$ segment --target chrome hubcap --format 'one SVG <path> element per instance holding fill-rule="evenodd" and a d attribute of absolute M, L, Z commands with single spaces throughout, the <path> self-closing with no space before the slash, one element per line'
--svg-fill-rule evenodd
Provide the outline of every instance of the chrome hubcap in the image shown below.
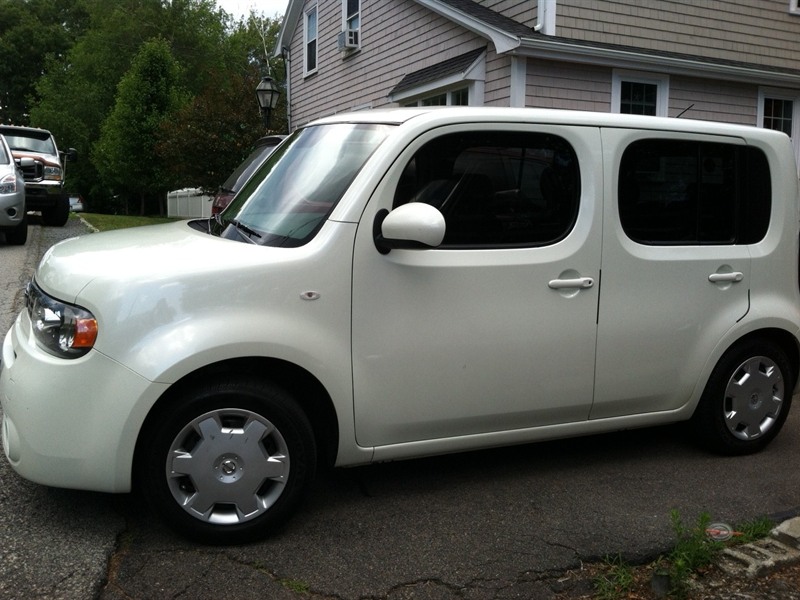
<path fill-rule="evenodd" d="M 739 366 L 730 379 L 726 388 L 723 410 L 727 428 L 736 438 L 747 441 L 760 437 L 770 429 L 778 419 L 784 401 L 784 383 L 781 371 L 774 361 L 766 357 L 752 357 Z"/>
<path fill-rule="evenodd" d="M 167 481 L 172 495 L 185 511 L 200 520 L 216 524 L 235 524 L 250 520 L 262 514 L 272 506 L 284 490 L 290 467 L 288 447 L 283 437 L 270 421 L 251 411 L 236 409 L 220 409 L 202 415 L 185 426 L 175 438 L 169 450 L 166 466 Z"/>

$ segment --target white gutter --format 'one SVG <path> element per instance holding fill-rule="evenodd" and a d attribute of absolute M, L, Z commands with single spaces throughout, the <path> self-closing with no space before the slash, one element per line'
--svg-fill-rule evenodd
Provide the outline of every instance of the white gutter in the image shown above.
<path fill-rule="evenodd" d="M 561 42 L 552 38 L 541 39 L 523 38 L 513 53 L 519 55 L 541 59 L 607 66 L 637 70 L 659 70 L 667 73 L 718 79 L 743 81 L 749 84 L 770 85 L 781 83 L 795 87 L 800 86 L 800 74 L 766 70 L 755 66 L 725 64 L 652 53 L 642 53 L 627 49 L 607 48 Z"/>

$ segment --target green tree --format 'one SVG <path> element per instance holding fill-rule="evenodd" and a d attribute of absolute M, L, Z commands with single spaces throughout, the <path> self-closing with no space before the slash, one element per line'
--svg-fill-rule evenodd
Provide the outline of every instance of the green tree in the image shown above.
<path fill-rule="evenodd" d="M 38 102 L 38 96 L 35 85 L 42 71 L 46 58 L 50 56 L 64 56 L 88 25 L 88 14 L 76 5 L 76 0 L 0 0 L 0 123 L 29 124 L 30 108 Z"/>
<path fill-rule="evenodd" d="M 168 167 L 172 189 L 187 187 L 200 187 L 211 192 L 216 191 L 242 159 L 249 153 L 255 141 L 262 133 L 254 91 L 258 82 L 257 71 L 247 74 L 216 72 L 209 77 L 207 88 L 171 118 L 162 124 L 156 149 L 158 160 Z M 250 102 L 241 102 L 244 97 Z"/>
<path fill-rule="evenodd" d="M 70 166 L 67 176 L 68 189 L 85 195 L 94 211 L 117 212 L 121 209 L 113 197 L 127 197 L 120 191 L 121 181 L 110 190 L 109 177 L 99 175 L 96 146 L 101 137 L 101 128 L 116 105 L 120 78 L 130 70 L 134 57 L 145 42 L 159 37 L 169 44 L 174 59 L 180 65 L 177 86 L 185 90 L 196 101 L 169 121 L 177 127 L 157 135 L 163 147 L 160 163 L 182 162 L 184 154 L 191 153 L 192 159 L 173 169 L 172 180 L 195 186 L 222 177 L 214 187 L 223 181 L 248 151 L 251 141 L 263 132 L 254 93 L 260 61 L 265 55 L 264 47 L 271 51 L 280 26 L 280 21 L 255 18 L 234 22 L 210 0 L 0 0 L 0 6 L 5 2 L 71 2 L 75 13 L 83 14 L 85 26 L 68 51 L 49 53 L 34 88 L 39 99 L 30 109 L 30 123 L 52 131 L 60 147 L 75 147 L 81 159 Z M 285 109 L 279 107 L 271 121 L 273 130 L 285 131 Z M 212 175 L 200 178 L 197 172 L 212 154 L 221 159 L 209 165 Z M 282 60 L 272 60 L 272 75 L 282 82 Z M 186 121 L 183 128 L 177 126 L 182 120 Z M 148 163 L 159 162 L 150 156 Z"/>
<path fill-rule="evenodd" d="M 115 105 L 102 127 L 100 139 L 95 146 L 91 158 L 102 180 L 125 200 L 138 199 L 140 215 L 146 214 L 148 202 L 158 204 L 159 212 L 163 214 L 164 200 L 169 187 L 169 182 L 162 161 L 153 160 L 157 134 L 163 122 L 179 109 L 182 101 L 182 94 L 177 87 L 180 69 L 171 52 L 169 44 L 160 37 L 143 44 L 141 49 L 134 59 L 130 69 L 120 81 Z"/>
<path fill-rule="evenodd" d="M 280 28 L 280 20 L 252 17 L 246 22 L 241 22 L 226 40 L 224 69 L 210 72 L 205 80 L 206 86 L 186 107 L 163 125 L 157 150 L 160 160 L 169 165 L 172 175 L 173 188 L 201 187 L 213 193 L 250 151 L 255 140 L 265 133 L 255 95 L 255 89 L 262 75 L 265 52 L 273 47 Z M 286 109 L 280 106 L 271 117 L 270 131 L 286 132 Z M 270 69 L 272 76 L 279 81 L 284 80 L 282 60 L 272 61 L 276 65 Z"/>

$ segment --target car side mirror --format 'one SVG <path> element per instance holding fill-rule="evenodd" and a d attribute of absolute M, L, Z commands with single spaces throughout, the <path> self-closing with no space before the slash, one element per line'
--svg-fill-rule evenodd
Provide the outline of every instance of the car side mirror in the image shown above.
<path fill-rule="evenodd" d="M 400 206 L 390 212 L 385 209 L 380 210 L 376 215 L 373 227 L 373 235 L 376 248 L 382 254 L 386 254 L 392 249 L 424 249 L 438 247 L 443 241 L 446 229 L 444 217 L 440 211 L 428 204 L 417 202 L 412 202 Z"/>
<path fill-rule="evenodd" d="M 23 157 L 15 160 L 20 168 L 33 167 L 36 163 L 35 159 L 28 157 Z"/>
<path fill-rule="evenodd" d="M 74 148 L 70 148 L 66 151 L 65 156 L 67 161 L 70 162 L 74 162 L 78 160 L 78 153 L 76 149 Z"/>

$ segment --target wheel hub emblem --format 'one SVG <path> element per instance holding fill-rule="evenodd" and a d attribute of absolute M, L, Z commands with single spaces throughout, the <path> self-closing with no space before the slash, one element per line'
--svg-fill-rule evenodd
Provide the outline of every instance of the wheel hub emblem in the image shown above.
<path fill-rule="evenodd" d="M 753 393 L 750 399 L 750 403 L 751 407 L 755 409 L 759 407 L 761 403 L 760 395 L 757 393 Z"/>
<path fill-rule="evenodd" d="M 213 467 L 215 471 L 215 476 L 220 482 L 227 483 L 232 483 L 237 481 L 243 476 L 244 470 L 244 464 L 240 456 L 233 454 L 223 454 L 214 463 Z"/>

